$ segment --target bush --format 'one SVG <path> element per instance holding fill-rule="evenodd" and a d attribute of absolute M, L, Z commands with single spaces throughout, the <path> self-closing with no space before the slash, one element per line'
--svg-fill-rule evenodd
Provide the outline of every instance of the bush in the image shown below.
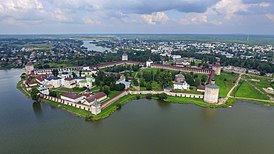
<path fill-rule="evenodd" d="M 148 99 L 152 99 L 153 94 L 152 96 L 152 94 L 147 94 L 146 97 Z"/>
<path fill-rule="evenodd" d="M 57 93 L 54 91 L 50 91 L 49 96 L 56 97 L 57 97 Z"/>
<path fill-rule="evenodd" d="M 159 94 L 157 96 L 159 100 L 162 100 L 167 99 L 167 94 L 163 93 Z"/>
<path fill-rule="evenodd" d="M 118 111 L 119 110 L 123 107 L 122 106 L 121 104 L 117 104 L 116 106 Z"/>
<path fill-rule="evenodd" d="M 140 99 L 140 95 L 138 95 L 137 94 L 136 99 Z"/>

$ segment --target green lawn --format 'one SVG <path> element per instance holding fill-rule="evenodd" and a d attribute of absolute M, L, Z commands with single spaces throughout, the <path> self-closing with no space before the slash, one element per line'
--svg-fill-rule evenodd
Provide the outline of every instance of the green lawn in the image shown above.
<path fill-rule="evenodd" d="M 96 115 L 91 115 L 85 119 L 88 120 L 98 120 L 109 117 L 111 114 L 115 112 L 118 108 L 117 104 L 118 106 L 118 104 L 123 105 L 130 101 L 131 100 L 132 100 L 136 99 L 136 95 L 127 95 L 123 97 L 118 100 L 105 109 L 103 110 L 102 111 L 100 114 Z"/>
<path fill-rule="evenodd" d="M 264 92 L 263 88 L 266 88 L 270 87 L 274 88 L 274 83 L 273 85 L 271 81 L 274 80 L 274 78 L 266 77 L 255 75 L 246 75 L 242 77 L 245 79 L 246 79 L 254 85 L 259 89 Z M 255 80 L 259 80 L 260 81 L 255 81 Z M 274 95 L 273 96 L 274 98 Z"/>
<path fill-rule="evenodd" d="M 223 97 L 222 98 L 226 97 L 227 94 L 231 88 L 232 88 L 236 81 L 239 75 L 234 73 L 230 73 L 222 72 L 220 76 L 215 75 L 215 76 L 214 80 L 215 78 L 216 83 L 220 88 L 220 90 L 219 97 Z"/>
<path fill-rule="evenodd" d="M 91 91 L 94 93 L 96 93 L 100 91 L 100 87 L 99 86 L 95 86 L 97 87 L 91 88 Z"/>
<path fill-rule="evenodd" d="M 227 105 L 226 104 L 220 105 L 208 104 L 203 101 L 203 99 L 191 98 L 180 97 L 168 96 L 168 98 L 164 100 L 167 102 L 173 103 L 188 104 L 193 104 L 203 107 L 209 107 L 213 108 L 220 107 L 227 107 Z"/>
<path fill-rule="evenodd" d="M 68 88 L 62 87 L 60 88 L 55 88 L 51 90 L 56 91 L 57 91 L 65 93 L 65 92 L 80 93 L 84 91 L 86 89 L 82 88 L 76 88 L 78 87 L 72 88 Z"/>
<path fill-rule="evenodd" d="M 256 99 L 269 100 L 269 99 L 266 95 L 261 93 L 257 90 L 251 85 L 247 82 L 243 80 L 241 80 L 239 86 L 233 91 L 232 95 L 236 97 L 241 97 L 252 98 Z"/>
<path fill-rule="evenodd" d="M 86 117 L 92 114 L 91 113 L 91 112 L 81 109 L 80 109 L 70 106 L 62 104 L 47 100 L 42 100 L 42 102 L 44 102 L 53 106 L 55 106 L 59 108 L 61 108 L 70 112 L 74 113 L 79 116 L 82 117 Z"/>
<path fill-rule="evenodd" d="M 192 86 L 190 90 L 182 90 L 176 89 L 175 92 L 184 93 L 197 94 L 203 94 L 203 92 L 201 92 L 197 91 L 197 88 Z"/>
<path fill-rule="evenodd" d="M 109 95 L 107 96 L 110 98 L 112 98 L 116 96 L 120 93 L 122 92 L 120 91 L 111 91 Z"/>

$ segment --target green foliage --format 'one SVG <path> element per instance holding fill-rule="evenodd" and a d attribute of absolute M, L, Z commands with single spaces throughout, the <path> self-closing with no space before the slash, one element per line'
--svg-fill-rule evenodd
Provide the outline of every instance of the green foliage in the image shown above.
<path fill-rule="evenodd" d="M 219 92 L 219 96 L 223 98 L 226 97 L 226 96 L 229 91 L 234 85 L 238 77 L 238 74 L 232 73 L 230 73 L 222 72 L 221 75 L 217 76 L 216 74 L 215 79 L 215 81 L 217 85 L 218 85 L 220 89 Z"/>
<path fill-rule="evenodd" d="M 106 85 L 102 87 L 101 91 L 107 94 L 108 95 L 109 95 L 111 91 L 110 92 L 110 87 Z"/>
<path fill-rule="evenodd" d="M 38 100 L 39 98 L 39 96 L 37 95 L 39 92 L 37 88 L 32 88 L 31 93 L 31 98 L 34 100 Z"/>
<path fill-rule="evenodd" d="M 147 83 L 146 86 L 146 90 L 152 90 L 152 86 L 151 83 Z"/>
<path fill-rule="evenodd" d="M 168 95 L 164 93 L 159 94 L 155 95 L 157 96 L 159 100 L 163 100 L 167 99 Z"/>
<path fill-rule="evenodd" d="M 133 81 L 132 81 L 134 86 L 138 86 L 139 85 L 138 80 L 134 78 Z"/>
<path fill-rule="evenodd" d="M 152 99 L 153 95 L 151 94 L 147 94 L 146 97 L 148 99 Z"/>
<path fill-rule="evenodd" d="M 247 82 L 246 81 L 242 81 L 241 83 L 234 92 L 234 96 L 237 97 L 241 97 L 252 98 L 256 99 L 269 100 L 269 99 L 265 94 L 261 93 L 257 90 L 251 85 Z"/>
<path fill-rule="evenodd" d="M 49 96 L 56 97 L 57 97 L 57 92 L 53 91 L 50 91 Z"/>
<path fill-rule="evenodd" d="M 57 69 L 53 69 L 52 72 L 52 73 L 56 78 L 58 76 L 59 72 Z"/>

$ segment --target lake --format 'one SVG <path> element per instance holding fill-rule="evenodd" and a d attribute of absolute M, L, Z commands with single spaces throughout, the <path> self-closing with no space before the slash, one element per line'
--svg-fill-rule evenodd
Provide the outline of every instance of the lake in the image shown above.
<path fill-rule="evenodd" d="M 93 42 L 91 41 L 85 41 L 84 39 L 83 44 L 82 46 L 86 47 L 88 51 L 93 51 L 102 52 L 109 51 L 107 52 L 111 52 L 113 51 L 109 48 L 104 47 L 100 46 L 95 46 L 97 45 L 89 42 Z"/>
<path fill-rule="evenodd" d="M 87 122 L 71 113 L 43 103 L 39 104 L 33 104 L 33 101 L 26 97 L 16 89 L 16 84 L 23 70 L 0 70 L 0 77 L 0 153 L 105 153 L 193 153 L 220 153 L 224 154 L 239 153 L 274 153 L 274 108 L 265 106 L 259 104 L 240 101 L 235 104 L 232 108 L 225 108 L 215 109 L 203 108 L 193 105 L 172 104 L 143 99 L 132 101 L 122 107 L 122 109 L 116 112 L 108 118 L 95 122 Z"/>

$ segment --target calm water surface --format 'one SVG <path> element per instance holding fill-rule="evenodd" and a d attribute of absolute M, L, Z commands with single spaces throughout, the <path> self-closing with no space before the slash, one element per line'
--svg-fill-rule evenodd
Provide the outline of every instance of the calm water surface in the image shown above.
<path fill-rule="evenodd" d="M 60 109 L 45 104 L 33 105 L 33 101 L 27 98 L 20 92 L 16 88 L 16 84 L 23 70 L 10 70 L 8 71 L 0 71 L 0 153 L 105 153 L 211 153 L 223 153 L 227 154 L 236 153 L 274 153 L 274 108 L 263 106 L 259 104 L 243 102 L 236 103 L 233 108 L 221 109 L 210 109 L 198 107 L 194 105 L 186 105 L 161 103 L 153 100 L 135 100 L 122 107 L 120 111 L 116 112 L 108 118 L 97 122 L 87 122 L 80 118 Z"/>
<path fill-rule="evenodd" d="M 93 42 L 91 41 L 83 41 L 83 46 L 85 47 L 90 51 L 106 52 L 105 51 L 111 52 L 113 51 L 109 48 L 104 47 L 100 46 L 95 46 L 97 45 L 89 42 Z"/>

